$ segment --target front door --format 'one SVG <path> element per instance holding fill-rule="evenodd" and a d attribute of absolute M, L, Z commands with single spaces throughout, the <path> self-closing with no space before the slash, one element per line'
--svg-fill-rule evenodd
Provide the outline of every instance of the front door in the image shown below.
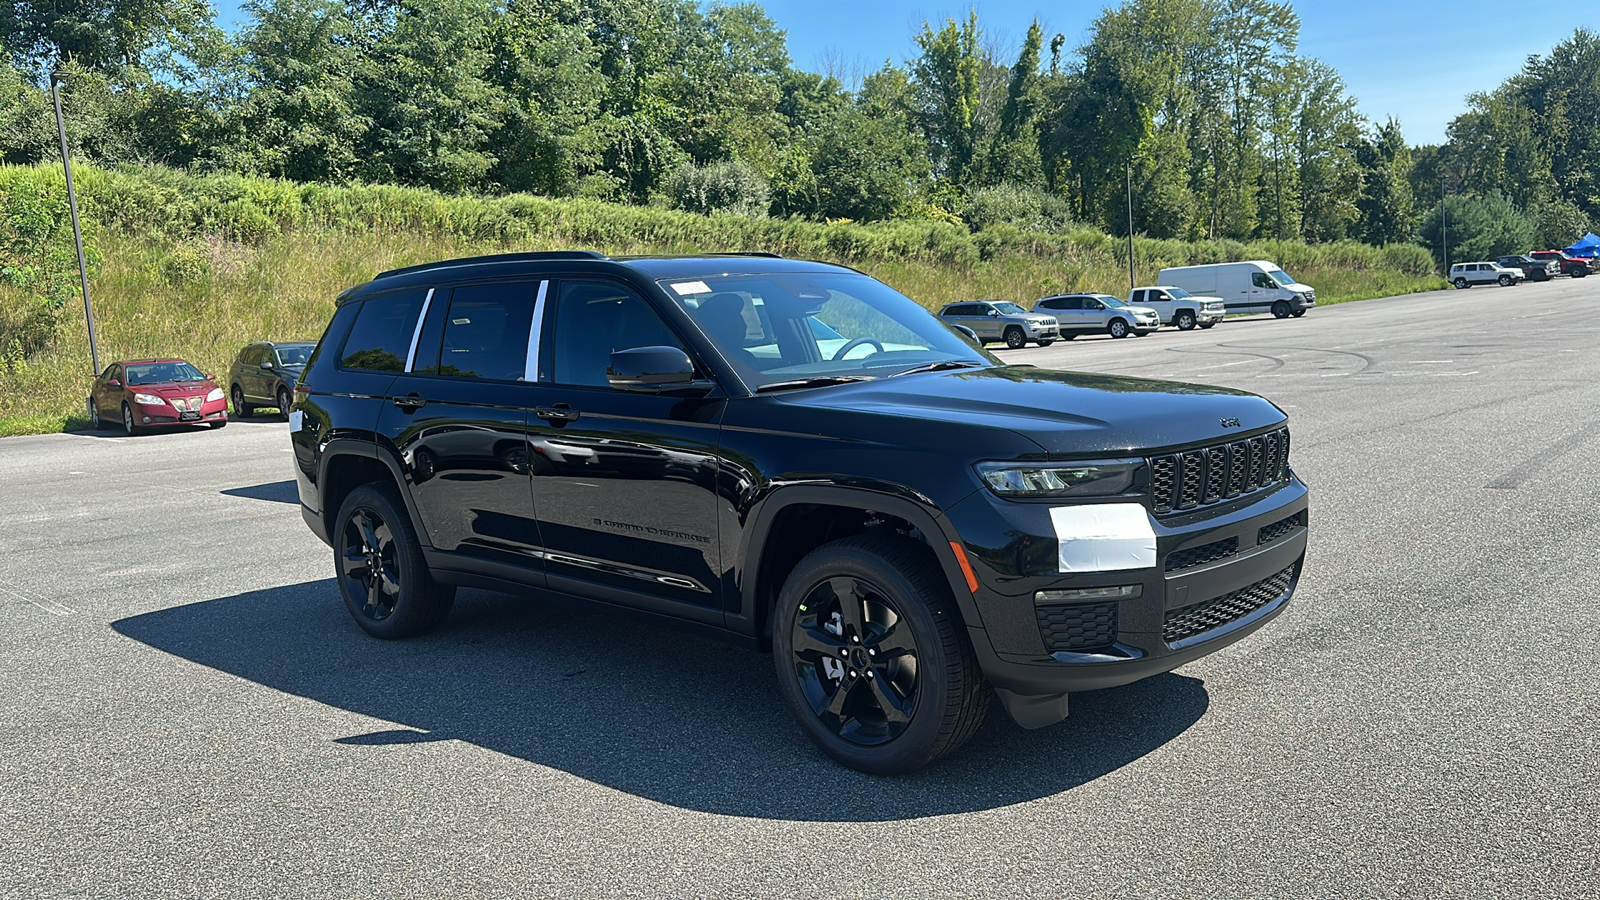
<path fill-rule="evenodd" d="M 715 496 L 721 415 L 726 404 L 720 391 L 695 399 L 613 390 L 605 377 L 612 351 L 647 346 L 686 346 L 646 301 L 624 285 L 602 280 L 567 280 L 552 286 L 552 304 L 541 339 L 538 397 L 529 426 L 532 481 L 550 588 L 720 624 L 723 614 Z"/>

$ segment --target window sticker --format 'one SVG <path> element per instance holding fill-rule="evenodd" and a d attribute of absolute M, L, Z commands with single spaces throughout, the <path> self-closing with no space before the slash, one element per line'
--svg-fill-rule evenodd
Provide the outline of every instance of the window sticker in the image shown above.
<path fill-rule="evenodd" d="M 689 281 L 687 282 L 681 282 L 670 285 L 676 293 L 681 296 L 694 294 L 709 293 L 711 288 L 703 281 Z"/>

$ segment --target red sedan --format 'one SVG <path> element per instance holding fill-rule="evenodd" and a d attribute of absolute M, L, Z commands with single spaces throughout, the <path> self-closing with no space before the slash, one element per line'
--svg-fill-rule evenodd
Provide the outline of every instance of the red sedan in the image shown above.
<path fill-rule="evenodd" d="M 204 423 L 215 429 L 227 425 L 227 400 L 222 390 L 205 374 L 188 362 L 180 359 L 152 360 L 131 360 L 111 363 L 95 380 L 88 402 L 89 417 L 94 428 L 113 427 L 118 421 L 129 436 L 146 427 Z"/>

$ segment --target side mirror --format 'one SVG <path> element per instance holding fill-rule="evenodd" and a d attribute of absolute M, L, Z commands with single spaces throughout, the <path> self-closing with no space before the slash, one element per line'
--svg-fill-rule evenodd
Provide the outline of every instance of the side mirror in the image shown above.
<path fill-rule="evenodd" d="M 260 368 L 264 370 L 272 370 L 276 367 L 272 362 L 268 361 L 260 364 Z"/>
<path fill-rule="evenodd" d="M 108 388 L 119 389 L 124 385 L 118 380 L 111 380 L 105 383 Z"/>
<path fill-rule="evenodd" d="M 613 351 L 610 356 L 607 376 L 609 384 L 615 389 L 646 393 L 656 393 L 688 385 L 692 382 L 694 373 L 693 363 L 684 351 L 676 347 L 660 346 L 649 346 Z"/>
<path fill-rule="evenodd" d="M 992 308 L 988 310 L 987 315 L 989 317 L 998 317 L 999 315 L 998 311 Z"/>
<path fill-rule="evenodd" d="M 209 381 L 214 380 L 216 376 L 212 373 L 203 373 L 203 378 Z"/>

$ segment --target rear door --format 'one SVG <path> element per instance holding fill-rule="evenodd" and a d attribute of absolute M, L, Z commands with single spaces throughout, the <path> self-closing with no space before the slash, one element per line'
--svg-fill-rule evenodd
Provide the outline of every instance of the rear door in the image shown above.
<path fill-rule="evenodd" d="M 529 475 L 528 412 L 535 393 L 528 362 L 530 331 L 549 283 L 538 279 L 501 280 L 438 286 L 409 355 L 409 366 L 394 381 L 380 416 L 379 435 L 391 442 L 401 462 L 423 529 L 432 548 L 531 571 L 542 571 L 541 546 Z"/>

